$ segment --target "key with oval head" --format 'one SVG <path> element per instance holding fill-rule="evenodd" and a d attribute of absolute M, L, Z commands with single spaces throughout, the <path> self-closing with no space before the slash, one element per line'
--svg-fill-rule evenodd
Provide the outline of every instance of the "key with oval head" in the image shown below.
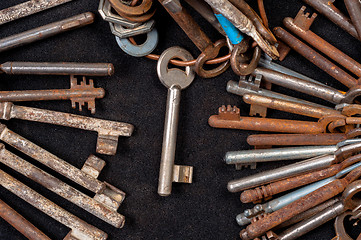
<path fill-rule="evenodd" d="M 194 71 L 191 67 L 186 67 L 185 71 L 175 68 L 169 69 L 168 64 L 171 59 L 178 58 L 184 61 L 188 61 L 193 59 L 192 55 L 187 51 L 179 47 L 171 47 L 162 53 L 157 64 L 157 72 L 160 80 L 163 85 L 168 88 L 168 92 L 166 112 L 164 128 L 163 143 L 159 177 L 158 192 L 159 196 L 168 196 L 171 194 L 172 186 L 172 182 L 192 183 L 193 167 L 191 166 L 186 166 L 174 165 L 176 145 L 178 122 L 179 118 L 180 96 L 181 90 L 187 88 L 193 81 L 195 76 Z"/>

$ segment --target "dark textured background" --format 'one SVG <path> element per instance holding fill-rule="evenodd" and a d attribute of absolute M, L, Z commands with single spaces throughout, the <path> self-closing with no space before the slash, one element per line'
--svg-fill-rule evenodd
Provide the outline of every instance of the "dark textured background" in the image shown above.
<path fill-rule="evenodd" d="M 240 97 L 227 93 L 225 89 L 228 80 L 237 80 L 237 76 L 230 70 L 215 79 L 202 79 L 197 77 L 192 85 L 183 93 L 177 150 L 176 163 L 194 166 L 194 183 L 190 185 L 174 184 L 172 196 L 163 199 L 156 194 L 163 132 L 163 126 L 167 91 L 159 81 L 156 72 L 156 61 L 128 56 L 119 49 L 107 23 L 98 14 L 95 23 L 89 26 L 0 54 L 1 62 L 12 61 L 47 61 L 110 62 L 115 65 L 115 75 L 111 77 L 95 77 L 96 86 L 105 88 L 107 94 L 105 98 L 97 101 L 97 113 L 93 116 L 135 124 L 136 130 L 131 138 L 120 138 L 118 151 L 115 156 L 100 156 L 108 163 L 99 178 L 112 184 L 126 192 L 127 197 L 118 211 L 127 217 L 124 229 L 116 229 L 3 165 L 1 168 L 59 205 L 109 234 L 109 239 L 238 239 L 238 234 L 241 229 L 235 222 L 235 216 L 253 204 L 240 204 L 239 195 L 227 192 L 226 186 L 228 181 L 281 165 L 281 163 L 260 164 L 258 170 L 247 170 L 237 171 L 221 162 L 226 151 L 251 148 L 246 143 L 246 137 L 251 133 L 246 131 L 214 129 L 208 126 L 207 121 L 208 117 L 217 112 L 217 108 L 223 104 L 230 104 L 240 106 L 242 115 L 248 115 L 248 106 L 242 102 Z M 95 153 L 96 133 L 69 128 L 13 119 L 5 123 L 12 130 L 80 168 L 90 153 Z M 98 1 L 78 0 L 1 26 L 0 37 L 4 37 L 87 11 L 97 12 Z M 68 232 L 67 228 L 34 208 L 8 191 L 0 188 L 1 198 L 53 239 L 62 239 Z M 199 52 L 192 43 L 164 10 L 160 6 L 155 17 L 160 37 L 159 45 L 154 52 L 159 54 L 168 47 L 178 45 L 187 49 L 196 57 Z M 360 43 L 342 30 L 320 15 L 311 28 L 315 32 L 357 60 L 361 60 Z M 67 88 L 69 84 L 68 77 L 46 76 L 11 76 L 1 75 L 0 89 L 9 90 Z M 332 86 L 345 90 L 343 86 L 293 51 L 282 64 Z M 289 1 L 285 0 L 273 1 L 265 0 L 265 4 L 271 27 L 280 26 L 283 18 L 289 16 L 294 17 L 302 5 L 300 0 Z M 42 102 L 20 103 L 22 105 L 88 115 L 87 111 L 80 113 L 76 110 L 71 109 L 70 101 Z M 333 226 L 331 222 L 301 238 L 303 239 L 329 239 L 334 236 Z M 0 239 L 24 239 L 24 237 L 4 221 L 0 219 Z M 221 38 L 210 25 L 191 10 L 192 14 L 213 41 Z M 307 118 L 269 110 L 269 117 L 307 119 Z M 275 87 L 277 91 L 323 103 L 322 101 L 287 90 Z M 0 1 L 0 9 L 22 2 L 18 0 Z M 35 161 L 13 150 L 27 160 L 39 166 Z M 337 1 L 336 6 L 344 9 L 342 1 Z M 255 1 L 250 1 L 253 6 Z"/>

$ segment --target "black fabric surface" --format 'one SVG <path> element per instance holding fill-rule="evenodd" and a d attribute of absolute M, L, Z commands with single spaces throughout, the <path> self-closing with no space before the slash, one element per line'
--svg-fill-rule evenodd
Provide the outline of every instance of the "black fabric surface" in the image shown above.
<path fill-rule="evenodd" d="M 227 81 L 239 79 L 230 69 L 220 76 L 213 79 L 202 79 L 197 77 L 191 86 L 182 93 L 176 160 L 176 164 L 195 166 L 193 184 L 174 184 L 172 195 L 166 198 L 158 196 L 157 189 L 160 158 L 162 146 L 163 128 L 167 90 L 159 81 L 156 71 L 156 62 L 145 58 L 136 58 L 126 54 L 119 49 L 107 23 L 97 13 L 98 1 L 78 0 L 1 26 L 1 38 L 88 11 L 96 12 L 96 21 L 92 25 L 0 54 L 1 62 L 11 61 L 88 62 L 112 62 L 115 67 L 115 75 L 111 77 L 94 77 L 95 85 L 106 89 L 106 98 L 96 101 L 97 112 L 94 117 L 126 122 L 136 125 L 134 135 L 129 138 L 120 138 L 118 150 L 115 156 L 98 155 L 108 163 L 98 179 L 111 183 L 128 194 L 118 211 L 126 216 L 126 223 L 124 229 L 117 229 L 100 220 L 83 210 L 5 166 L 0 166 L 4 170 L 67 210 L 109 234 L 109 239 L 237 239 L 241 228 L 235 223 L 235 216 L 254 204 L 241 204 L 238 194 L 229 193 L 226 188 L 228 181 L 287 164 L 278 162 L 262 164 L 255 170 L 236 171 L 233 167 L 225 165 L 222 159 L 226 151 L 246 149 L 250 149 L 245 140 L 251 131 L 216 129 L 209 127 L 207 120 L 223 104 L 237 105 L 241 110 L 241 115 L 247 116 L 249 108 L 238 96 L 227 93 L 225 89 Z M 67 161 L 80 169 L 90 153 L 95 153 L 96 133 L 64 127 L 13 119 L 3 122 L 12 130 Z M 62 239 L 70 230 L 3 188 L 0 188 L 0 197 L 52 239 Z M 170 46 L 180 46 L 190 51 L 194 57 L 198 56 L 198 50 L 160 5 L 155 16 L 156 24 L 160 37 L 158 46 L 153 53 L 159 54 Z M 319 14 L 311 29 L 359 62 L 361 59 L 360 43 L 348 34 Z M 11 76 L 2 74 L 0 84 L 0 89 L 9 90 L 69 88 L 69 77 L 51 76 Z M 346 88 L 296 53 L 292 52 L 281 64 L 341 90 Z M 295 17 L 303 3 L 299 0 L 289 1 L 285 0 L 273 1 L 266 1 L 265 5 L 271 27 L 282 26 L 282 19 L 288 16 Z M 18 103 L 21 105 L 67 112 L 90 116 L 88 111 L 80 112 L 71 108 L 70 101 Z M 300 239 L 331 239 L 335 235 L 332 221 Z M 25 239 L 4 220 L 0 220 L 0 239 L 5 240 Z M 189 10 L 212 40 L 221 39 L 220 35 L 194 11 Z M 273 87 L 277 91 L 330 106 L 332 105 L 318 99 L 278 87 Z M 270 110 L 268 117 L 306 120 L 308 118 Z M 16 0 L 0 1 L 0 10 L 21 2 Z M 46 169 L 34 160 L 7 146 L 5 147 L 34 164 Z M 342 1 L 338 1 L 335 5 L 345 11 Z M 52 174 L 69 183 L 65 178 L 49 170 Z M 256 1 L 250 1 L 255 8 Z M 314 11 L 308 6 L 308 11 Z"/>

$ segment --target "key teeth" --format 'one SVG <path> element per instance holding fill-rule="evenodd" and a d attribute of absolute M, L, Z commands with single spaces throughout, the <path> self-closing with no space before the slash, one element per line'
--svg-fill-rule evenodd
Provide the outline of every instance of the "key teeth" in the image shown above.
<path fill-rule="evenodd" d="M 293 21 L 295 25 L 299 26 L 301 28 L 306 31 L 309 30 L 310 27 L 316 18 L 318 14 L 314 13 L 310 16 L 312 17 L 309 17 L 310 13 L 305 13 L 306 7 L 307 6 L 302 6 L 297 15 L 296 16 Z"/>
<path fill-rule="evenodd" d="M 223 106 L 219 108 L 219 117 L 223 119 L 230 120 L 239 120 L 240 118 L 240 109 L 235 106 L 227 105 L 228 106 L 222 105 Z"/>

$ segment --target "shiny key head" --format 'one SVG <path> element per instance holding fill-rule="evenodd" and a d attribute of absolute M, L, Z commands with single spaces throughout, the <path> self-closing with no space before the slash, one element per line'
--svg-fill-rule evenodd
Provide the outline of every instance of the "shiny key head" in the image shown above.
<path fill-rule="evenodd" d="M 182 89 L 187 88 L 193 81 L 195 77 L 195 73 L 192 67 L 190 66 L 185 67 L 185 71 L 178 68 L 168 68 L 169 62 L 173 59 L 180 59 L 184 61 L 188 61 L 193 60 L 193 56 L 189 52 L 182 48 L 177 46 L 175 47 L 171 47 L 166 50 L 161 54 L 157 64 L 157 70 L 158 76 L 160 80 L 165 87 L 169 88 L 173 86 L 178 86 Z"/>

